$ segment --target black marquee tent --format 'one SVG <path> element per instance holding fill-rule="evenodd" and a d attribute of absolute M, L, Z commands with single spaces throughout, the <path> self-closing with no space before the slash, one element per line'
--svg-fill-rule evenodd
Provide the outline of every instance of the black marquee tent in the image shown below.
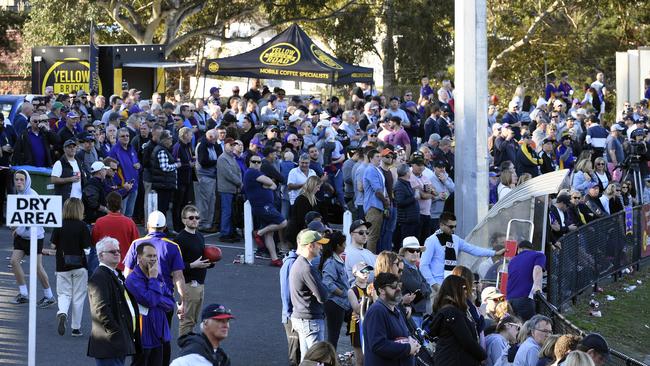
<path fill-rule="evenodd" d="M 287 80 L 322 83 L 338 85 L 356 82 L 373 83 L 373 69 L 347 64 L 327 54 L 317 46 L 297 24 L 293 25 L 260 47 L 242 54 L 230 57 L 206 60 L 204 71 L 205 75 L 235 76 L 240 77 Z"/>

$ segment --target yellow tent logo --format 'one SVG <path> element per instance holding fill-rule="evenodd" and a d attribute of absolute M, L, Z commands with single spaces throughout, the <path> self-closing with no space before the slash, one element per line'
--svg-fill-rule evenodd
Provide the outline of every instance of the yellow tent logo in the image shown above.
<path fill-rule="evenodd" d="M 328 55 L 318 48 L 313 44 L 310 47 L 310 48 L 314 56 L 322 63 L 326 66 L 336 69 L 342 69 L 344 68 L 335 61 Z"/>
<path fill-rule="evenodd" d="M 48 86 L 53 86 L 55 94 L 63 93 L 66 94 L 75 92 L 79 90 L 84 90 L 89 93 L 90 73 L 90 67 L 89 62 L 67 57 L 66 59 L 55 62 L 48 70 L 45 75 L 41 87 L 41 93 L 45 95 L 45 88 Z M 97 94 L 102 94 L 102 83 L 99 79 Z"/>
<path fill-rule="evenodd" d="M 260 62 L 272 66 L 290 66 L 299 62 L 301 55 L 299 50 L 294 45 L 287 43 L 279 43 L 271 46 L 262 52 L 259 58 Z"/>
<path fill-rule="evenodd" d="M 212 73 L 214 73 L 218 72 L 219 68 L 219 64 L 216 62 L 210 62 L 208 66 L 208 70 Z"/>

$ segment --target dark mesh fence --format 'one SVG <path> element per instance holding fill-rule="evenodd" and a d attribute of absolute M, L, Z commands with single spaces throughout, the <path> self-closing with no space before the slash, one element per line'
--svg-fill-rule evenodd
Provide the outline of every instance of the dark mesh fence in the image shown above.
<path fill-rule="evenodd" d="M 545 297 L 537 295 L 536 298 L 537 313 L 547 316 L 553 321 L 553 330 L 555 334 L 571 334 L 584 336 L 586 334 L 567 319 L 562 314 L 558 312 L 556 307 L 551 304 Z M 607 364 L 613 366 L 648 366 L 646 364 L 631 358 L 624 354 L 610 348 L 611 357 Z"/>
<path fill-rule="evenodd" d="M 626 232 L 626 214 L 623 212 L 594 221 L 576 230 L 565 235 L 560 240 L 562 249 L 554 249 L 549 255 L 548 299 L 553 304 L 560 307 L 603 277 L 616 273 L 622 269 L 636 263 L 640 260 L 641 242 L 643 238 L 642 217 L 641 206 L 633 209 L 631 220 L 632 224 L 632 232 Z"/>

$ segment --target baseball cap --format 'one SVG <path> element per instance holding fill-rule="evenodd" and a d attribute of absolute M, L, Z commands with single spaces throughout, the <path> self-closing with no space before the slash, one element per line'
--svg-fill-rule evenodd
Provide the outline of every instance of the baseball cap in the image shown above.
<path fill-rule="evenodd" d="M 157 210 L 150 213 L 148 219 L 147 224 L 149 227 L 156 228 L 161 228 L 166 226 L 166 219 L 165 215 L 161 212 Z"/>
<path fill-rule="evenodd" d="M 220 320 L 227 319 L 232 319 L 235 317 L 231 313 L 230 309 L 225 308 L 225 306 L 218 304 L 210 304 L 205 307 L 202 312 L 201 316 L 202 320 L 211 319 L 216 319 Z"/>
<path fill-rule="evenodd" d="M 224 140 L 224 145 L 231 144 L 236 141 L 233 138 L 229 137 Z"/>
<path fill-rule="evenodd" d="M 349 229 L 349 233 L 351 233 L 361 226 L 366 226 L 364 227 L 369 228 L 372 226 L 370 222 L 367 222 L 361 219 L 359 219 L 354 221 L 353 221 Z"/>
<path fill-rule="evenodd" d="M 320 212 L 314 211 L 309 211 L 305 216 L 305 224 L 308 225 L 317 218 L 322 218 L 322 216 Z"/>
<path fill-rule="evenodd" d="M 323 221 L 312 221 L 308 224 L 307 229 L 319 232 L 320 233 L 322 233 L 328 230 L 328 228 L 321 222 Z"/>
<path fill-rule="evenodd" d="M 218 87 L 212 87 L 209 89 L 209 93 L 211 94 L 215 93 L 215 92 L 220 90 L 220 88 Z"/>
<path fill-rule="evenodd" d="M 139 94 L 143 91 L 139 90 L 138 90 L 134 88 L 133 88 L 129 90 L 129 94 Z"/>
<path fill-rule="evenodd" d="M 355 274 L 362 271 L 369 272 L 374 270 L 374 267 L 373 267 L 362 261 L 357 263 L 352 267 L 352 273 Z"/>
<path fill-rule="evenodd" d="M 329 239 L 322 236 L 319 232 L 311 230 L 307 230 L 298 235 L 298 244 L 303 246 L 308 245 L 315 242 L 321 244 L 327 244 L 329 241 Z"/>
<path fill-rule="evenodd" d="M 405 107 L 409 108 L 410 107 L 414 107 L 418 105 L 416 103 L 412 101 L 409 101 L 405 103 Z"/>
<path fill-rule="evenodd" d="M 271 95 L 270 97 L 269 95 L 268 102 L 273 102 L 277 100 L 277 96 L 275 95 Z"/>
<path fill-rule="evenodd" d="M 76 95 L 78 96 L 76 97 L 86 96 L 87 94 L 83 89 L 79 89 L 81 90 L 78 90 Z"/>
<path fill-rule="evenodd" d="M 588 182 L 588 187 L 586 188 L 591 189 L 596 187 L 600 188 L 599 184 L 596 182 L 590 182 L 589 184 Z"/>
<path fill-rule="evenodd" d="M 91 173 L 95 173 L 103 169 L 111 169 L 105 165 L 104 164 L 102 161 L 97 161 L 92 164 L 90 169 Z"/>
<path fill-rule="evenodd" d="M 440 111 L 443 112 L 450 112 L 450 107 L 446 104 L 444 104 L 440 106 Z"/>
<path fill-rule="evenodd" d="M 320 100 L 316 99 L 312 99 L 311 102 L 311 104 L 316 105 L 317 105 L 321 104 Z"/>
<path fill-rule="evenodd" d="M 518 248 L 534 249 L 533 246 L 533 245 L 530 241 L 526 240 L 523 240 L 518 243 Z"/>
<path fill-rule="evenodd" d="M 372 128 L 368 130 L 367 133 L 369 135 L 373 135 L 377 134 L 377 130 L 376 129 L 372 129 Z"/>
<path fill-rule="evenodd" d="M 71 111 L 66 114 L 66 118 L 71 119 L 75 118 L 79 118 L 80 116 L 76 113 L 77 112 Z"/>
<path fill-rule="evenodd" d="M 646 116 L 642 115 L 640 116 L 639 116 L 637 121 L 635 122 L 638 123 L 643 123 L 645 124 L 648 120 L 648 118 Z"/>
<path fill-rule="evenodd" d="M 441 136 L 440 135 L 436 133 L 432 133 L 429 137 L 429 141 L 439 141 L 441 140 Z"/>
<path fill-rule="evenodd" d="M 63 147 L 66 147 L 70 145 L 76 145 L 76 141 L 72 139 L 68 139 L 68 141 L 67 139 L 63 145 Z"/>
<path fill-rule="evenodd" d="M 57 101 L 52 104 L 52 109 L 54 110 L 63 108 L 64 104 L 60 102 Z"/>
<path fill-rule="evenodd" d="M 437 160 L 433 162 L 434 169 L 435 168 L 437 168 L 446 167 L 446 166 L 445 162 L 444 162 L 440 160 Z"/>
<path fill-rule="evenodd" d="M 78 140 L 82 142 L 85 141 L 95 141 L 95 138 L 93 134 L 86 132 L 84 132 L 80 134 L 79 133 Z"/>
<path fill-rule="evenodd" d="M 381 157 L 383 157 L 394 154 L 394 153 L 391 149 L 385 148 L 381 151 Z"/>
<path fill-rule="evenodd" d="M 587 350 L 592 349 L 599 353 L 607 358 L 609 358 L 610 353 L 608 344 L 604 338 L 600 334 L 596 333 L 590 333 L 582 339 L 580 344 Z"/>
<path fill-rule="evenodd" d="M 616 123 L 617 124 L 613 124 L 610 128 L 610 131 L 621 131 L 625 129 L 620 125 Z"/>

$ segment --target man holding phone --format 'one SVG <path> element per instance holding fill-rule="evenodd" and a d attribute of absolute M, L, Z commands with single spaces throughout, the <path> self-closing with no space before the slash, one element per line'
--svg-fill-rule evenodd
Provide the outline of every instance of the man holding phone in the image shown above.
<path fill-rule="evenodd" d="M 423 320 L 424 314 L 431 313 L 431 304 L 430 297 L 432 290 L 424 277 L 418 268 L 418 264 L 421 252 L 425 251 L 426 247 L 420 245 L 419 240 L 415 237 L 412 236 L 404 238 L 399 254 L 404 258 L 404 269 L 401 277 L 402 285 L 402 289 L 405 294 L 411 293 L 416 295 L 411 303 L 412 311 L 411 316 L 417 327 L 421 327 Z"/>

